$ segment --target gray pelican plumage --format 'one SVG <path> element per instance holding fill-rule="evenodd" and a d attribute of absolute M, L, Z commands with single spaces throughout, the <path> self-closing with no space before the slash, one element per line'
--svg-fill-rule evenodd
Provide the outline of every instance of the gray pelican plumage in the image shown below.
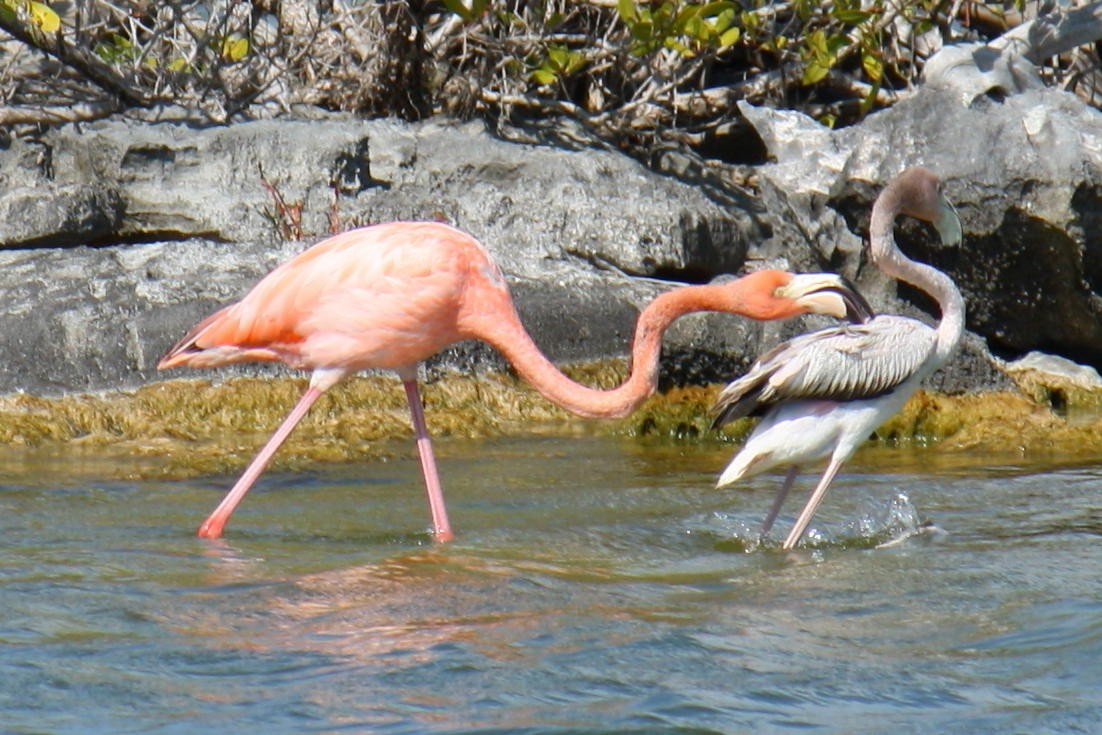
<path fill-rule="evenodd" d="M 799 466 L 826 457 L 827 467 L 783 544 L 784 549 L 792 549 L 802 536 L 839 469 L 876 428 L 901 408 L 923 379 L 947 361 L 962 337 L 965 315 L 964 299 L 950 278 L 933 267 L 907 258 L 897 247 L 892 230 L 897 215 L 904 214 L 933 223 L 945 245 L 958 245 L 962 237 L 961 223 L 953 207 L 941 192 L 939 179 L 928 169 L 912 166 L 890 181 L 874 203 L 870 224 L 870 253 L 872 261 L 886 274 L 917 287 L 934 297 L 942 312 L 937 329 L 912 318 L 881 314 L 863 324 L 833 327 L 802 335 L 782 344 L 763 355 L 744 376 L 725 386 L 714 404 L 714 428 L 746 415 L 764 415 L 746 442 L 720 476 L 717 488 L 775 467 L 787 467 L 787 475 L 764 522 L 761 536 L 767 535 L 795 479 Z"/>

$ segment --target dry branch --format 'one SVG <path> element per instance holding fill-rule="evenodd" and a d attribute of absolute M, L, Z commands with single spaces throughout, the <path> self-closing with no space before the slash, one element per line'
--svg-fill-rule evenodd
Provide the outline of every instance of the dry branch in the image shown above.
<path fill-rule="evenodd" d="M 40 124 L 47 125 L 76 122 L 86 122 L 104 118 L 120 110 L 120 105 L 116 100 L 96 102 L 81 102 L 64 105 L 16 106 L 0 107 L 0 125 Z"/>
<path fill-rule="evenodd" d="M 111 66 L 107 64 L 85 47 L 68 44 L 60 33 L 53 35 L 46 34 L 15 19 L 5 19 L 4 15 L 0 14 L 0 27 L 18 40 L 59 60 L 105 91 L 116 97 L 129 106 L 146 107 L 151 105 L 150 98 L 117 73 Z"/>

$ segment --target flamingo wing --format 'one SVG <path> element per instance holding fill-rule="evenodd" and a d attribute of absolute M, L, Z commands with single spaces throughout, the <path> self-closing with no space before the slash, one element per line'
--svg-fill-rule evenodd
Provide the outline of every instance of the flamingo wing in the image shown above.
<path fill-rule="evenodd" d="M 180 365 L 207 366 L 250 360 L 281 360 L 295 367 L 392 368 L 414 364 L 458 339 L 454 316 L 473 263 L 486 259 L 479 244 L 456 230 L 436 223 L 401 223 L 352 230 L 322 242 L 279 266 L 260 281 L 244 298 L 201 321 L 162 358 L 161 367 Z"/>
<path fill-rule="evenodd" d="M 754 413 L 781 402 L 805 399 L 813 400 L 846 401 L 873 398 L 890 392 L 917 372 L 933 354 L 936 344 L 936 331 L 917 320 L 895 316 L 880 316 L 865 324 L 829 328 L 806 334 L 781 344 L 761 357 L 744 376 L 727 385 L 719 395 L 713 408 L 713 428 Z"/>

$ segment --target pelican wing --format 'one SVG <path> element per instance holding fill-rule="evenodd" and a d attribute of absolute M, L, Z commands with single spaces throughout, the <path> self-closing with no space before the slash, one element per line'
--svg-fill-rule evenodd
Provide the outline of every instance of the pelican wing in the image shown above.
<path fill-rule="evenodd" d="M 777 403 L 794 400 L 816 400 L 846 401 L 873 398 L 891 391 L 919 371 L 933 352 L 936 342 L 936 333 L 931 327 L 912 319 L 895 316 L 880 316 L 865 324 L 829 328 L 802 335 L 779 345 L 762 356 L 745 375 L 729 384 L 719 395 L 713 409 L 715 414 L 714 427 L 757 412 Z"/>

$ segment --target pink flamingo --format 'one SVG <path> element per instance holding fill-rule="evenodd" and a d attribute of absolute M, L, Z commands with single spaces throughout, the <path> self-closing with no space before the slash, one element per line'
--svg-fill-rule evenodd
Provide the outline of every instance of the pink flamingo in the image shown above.
<path fill-rule="evenodd" d="M 416 381 L 418 363 L 453 343 L 478 338 L 497 348 L 543 396 L 563 408 L 586 417 L 621 417 L 627 415 L 655 390 L 661 337 L 668 325 L 682 314 L 707 310 L 730 312 L 758 319 L 781 319 L 812 312 L 864 321 L 872 316 L 866 301 L 841 278 L 832 274 L 795 275 L 778 270 L 762 270 L 725 284 L 682 287 L 659 295 L 642 313 L 636 327 L 631 375 L 619 388 L 603 391 L 577 384 L 559 371 L 539 350 L 521 324 L 501 272 L 482 245 L 472 237 L 448 225 L 429 222 L 395 222 L 356 229 L 326 239 L 279 266 L 259 282 L 244 298 L 201 321 L 164 355 L 157 368 L 217 366 L 244 361 L 277 361 L 313 372 L 306 392 L 219 505 L 197 530 L 200 537 L 219 538 L 232 512 L 269 462 L 271 457 L 320 395 L 351 373 L 370 368 L 395 369 L 403 382 L 411 412 L 431 512 L 434 537 L 440 541 L 453 539 Z"/>

